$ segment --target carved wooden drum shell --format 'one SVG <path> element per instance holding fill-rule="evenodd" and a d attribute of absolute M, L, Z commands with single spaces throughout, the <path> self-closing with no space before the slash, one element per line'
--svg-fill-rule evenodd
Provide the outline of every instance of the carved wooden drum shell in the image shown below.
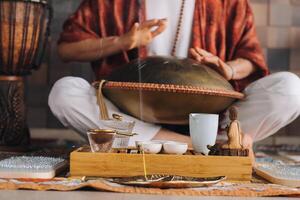
<path fill-rule="evenodd" d="M 51 12 L 50 6 L 46 0 L 0 0 L 0 75 L 16 75 L 21 76 L 30 74 L 32 69 L 38 69 L 41 63 L 49 33 L 49 27 Z"/>

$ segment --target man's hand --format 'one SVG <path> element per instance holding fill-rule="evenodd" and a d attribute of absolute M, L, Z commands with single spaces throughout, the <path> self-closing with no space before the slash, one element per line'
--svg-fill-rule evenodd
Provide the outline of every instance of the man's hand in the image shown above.
<path fill-rule="evenodd" d="M 156 19 L 152 20 L 146 21 L 140 24 L 136 22 L 129 32 L 121 36 L 109 36 L 101 38 L 92 39 L 88 39 L 77 42 L 69 43 L 61 43 L 58 47 L 59 56 L 66 62 L 70 61 L 74 61 L 87 62 L 94 61 L 119 53 L 122 51 L 127 51 L 140 46 L 145 46 L 149 44 L 155 37 L 163 32 L 166 28 L 167 21 L 164 19 Z"/>
<path fill-rule="evenodd" d="M 233 68 L 223 61 L 218 57 L 202 49 L 198 48 L 191 48 L 190 51 L 191 56 L 196 60 L 211 67 L 221 74 L 226 80 L 232 80 L 234 75 L 234 73 Z"/>
<path fill-rule="evenodd" d="M 139 47 L 140 46 L 145 46 L 149 44 L 155 37 L 163 32 L 166 28 L 166 20 L 164 19 L 155 19 L 151 20 L 148 20 L 141 24 L 137 23 L 136 22 L 129 32 L 120 37 L 120 41 L 122 46 L 123 46 L 123 50 L 128 50 Z"/>

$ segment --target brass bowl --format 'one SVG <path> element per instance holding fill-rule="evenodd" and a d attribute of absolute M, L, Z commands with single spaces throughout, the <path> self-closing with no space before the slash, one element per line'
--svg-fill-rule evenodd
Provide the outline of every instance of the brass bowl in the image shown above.
<path fill-rule="evenodd" d="M 135 60 L 117 70 L 109 77 L 107 82 L 103 85 L 103 92 L 105 96 L 124 112 L 142 120 L 153 123 L 172 124 L 183 125 L 188 123 L 188 119 L 189 113 L 211 113 L 216 114 L 221 112 L 228 107 L 237 99 L 241 99 L 245 96 L 243 94 L 235 91 L 229 82 L 216 72 L 210 68 L 191 59 L 181 59 L 170 57 L 147 57 L 149 58 Z"/>

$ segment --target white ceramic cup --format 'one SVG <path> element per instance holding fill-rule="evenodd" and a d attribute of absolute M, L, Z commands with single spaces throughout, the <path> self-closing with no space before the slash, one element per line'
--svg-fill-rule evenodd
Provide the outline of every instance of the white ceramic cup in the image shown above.
<path fill-rule="evenodd" d="M 187 149 L 188 149 L 188 145 L 187 143 L 173 142 L 165 142 L 163 145 L 164 151 L 165 153 L 170 154 L 176 154 L 181 155 L 185 153 L 186 153 Z"/>
<path fill-rule="evenodd" d="M 189 122 L 190 134 L 192 141 L 193 148 L 195 152 L 200 153 L 207 155 L 208 155 L 209 151 L 209 150 L 206 145 L 210 145 L 212 146 L 215 144 L 217 135 L 219 119 L 219 115 L 213 114 L 195 113 L 191 113 L 189 116 Z"/>

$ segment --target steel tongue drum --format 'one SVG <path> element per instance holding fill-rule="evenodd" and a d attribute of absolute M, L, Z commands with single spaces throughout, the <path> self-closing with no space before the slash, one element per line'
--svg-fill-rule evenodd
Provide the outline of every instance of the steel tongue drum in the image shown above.
<path fill-rule="evenodd" d="M 220 113 L 231 105 L 235 100 L 243 98 L 243 94 L 235 91 L 229 82 L 218 73 L 212 69 L 192 59 L 181 59 L 173 57 L 157 57 L 148 57 L 144 59 L 138 59 L 131 62 L 113 72 L 104 85 L 102 89 L 105 96 L 124 112 L 145 121 L 155 123 L 184 125 L 188 123 L 188 119 L 189 113 L 197 112 L 202 113 Z"/>

